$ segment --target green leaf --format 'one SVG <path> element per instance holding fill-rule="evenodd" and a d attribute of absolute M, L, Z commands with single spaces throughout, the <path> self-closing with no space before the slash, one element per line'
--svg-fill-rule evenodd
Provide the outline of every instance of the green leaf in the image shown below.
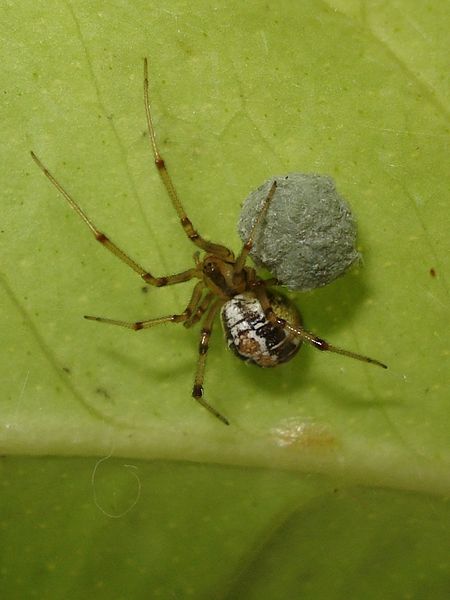
<path fill-rule="evenodd" d="M 107 5 L 21 2 L 0 8 L 3 37 L 2 168 L 1 287 L 2 325 L 0 449 L 5 458 L 0 513 L 3 519 L 1 572 L 8 598 L 86 598 L 95 593 L 96 598 L 213 598 L 348 597 L 447 597 L 450 578 L 448 531 L 449 456 L 448 375 L 448 227 L 444 227 L 449 186 L 448 11 L 442 6 L 348 1 L 264 4 L 229 2 L 187 4 L 179 0 L 167 6 L 145 2 Z M 133 321 L 182 311 L 188 301 L 192 284 L 143 291 L 139 277 L 93 241 L 91 233 L 30 159 L 33 149 L 101 230 L 153 274 L 164 275 L 191 267 L 194 248 L 185 237 L 152 162 L 145 122 L 142 87 L 144 55 L 149 57 L 153 114 L 160 147 L 190 219 L 203 235 L 238 250 L 236 227 L 240 204 L 249 192 L 276 172 L 315 172 L 331 175 L 356 216 L 364 267 L 325 288 L 295 297 L 308 327 L 335 344 L 379 359 L 390 365 L 387 371 L 305 347 L 294 361 L 272 371 L 246 367 L 227 351 L 217 322 L 208 359 L 205 387 L 207 400 L 231 420 L 227 429 L 190 398 L 200 330 L 168 325 L 138 333 L 82 320 L 85 313 Z"/>

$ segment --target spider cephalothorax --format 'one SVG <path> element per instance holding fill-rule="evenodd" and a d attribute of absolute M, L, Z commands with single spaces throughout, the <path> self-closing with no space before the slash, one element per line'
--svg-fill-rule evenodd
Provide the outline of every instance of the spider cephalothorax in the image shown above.
<path fill-rule="evenodd" d="M 183 208 L 157 144 L 150 110 L 147 60 L 144 58 L 144 100 L 150 142 L 156 166 L 185 232 L 189 239 L 206 254 L 202 258 L 198 250 L 194 255 L 195 266 L 176 274 L 159 277 L 153 275 L 134 261 L 97 228 L 66 190 L 59 183 L 32 151 L 32 157 L 42 171 L 84 221 L 98 241 L 141 276 L 146 283 L 158 287 L 177 284 L 197 278 L 189 303 L 182 313 L 132 323 L 99 317 L 85 316 L 86 319 L 116 325 L 134 330 L 147 329 L 162 323 L 182 323 L 188 328 L 202 320 L 198 359 L 192 394 L 193 398 L 228 426 L 229 421 L 204 399 L 203 384 L 207 353 L 214 320 L 219 310 L 229 347 L 241 359 L 262 367 L 274 367 L 293 358 L 304 341 L 319 349 L 337 353 L 386 368 L 384 364 L 374 359 L 336 347 L 304 329 L 300 313 L 288 298 L 270 288 L 278 285 L 277 279 L 260 279 L 253 268 L 245 265 L 256 235 L 277 188 L 277 180 L 273 181 L 264 202 L 255 218 L 250 234 L 237 257 L 228 247 L 205 240 L 195 229 Z"/>

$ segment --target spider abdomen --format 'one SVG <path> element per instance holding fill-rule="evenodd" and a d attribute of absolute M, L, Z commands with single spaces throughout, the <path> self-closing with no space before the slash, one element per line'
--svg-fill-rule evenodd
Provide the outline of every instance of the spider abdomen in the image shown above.
<path fill-rule="evenodd" d="M 268 320 L 260 303 L 253 293 L 247 292 L 235 296 L 226 302 L 221 309 L 221 318 L 228 346 L 239 359 L 263 367 L 273 367 L 289 360 L 297 353 L 301 345 L 301 340 L 281 326 L 272 323 Z M 284 319 L 292 325 L 301 325 L 302 321 L 299 312 L 290 301 L 279 293 L 268 293 L 272 309 L 277 316 Z"/>

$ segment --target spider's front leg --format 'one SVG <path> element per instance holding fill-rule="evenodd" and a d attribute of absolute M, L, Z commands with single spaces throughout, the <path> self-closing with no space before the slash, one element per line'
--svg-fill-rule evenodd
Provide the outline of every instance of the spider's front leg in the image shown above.
<path fill-rule="evenodd" d="M 274 180 L 264 201 L 260 208 L 247 240 L 243 245 L 240 253 L 236 260 L 234 269 L 235 275 L 239 274 L 242 270 L 249 254 L 253 247 L 255 238 L 259 227 L 261 226 L 277 188 L 277 181 Z"/>
<path fill-rule="evenodd" d="M 200 276 L 197 268 L 192 268 L 179 273 L 167 276 L 155 276 L 141 266 L 137 263 L 114 243 L 108 236 L 97 228 L 92 221 L 73 198 L 65 189 L 42 162 L 32 150 L 30 153 L 32 158 L 43 173 L 52 184 L 66 200 L 71 207 L 81 218 L 90 230 L 97 242 L 101 243 L 104 247 L 132 269 L 148 284 L 158 287 L 166 286 L 188 281 L 193 278 Z"/>
<path fill-rule="evenodd" d="M 197 246 L 206 252 L 217 255 L 226 260 L 233 258 L 233 253 L 226 247 L 220 244 L 213 243 L 204 239 L 193 226 L 184 209 L 157 143 L 150 103 L 148 66 L 147 58 L 144 58 L 144 102 L 150 143 L 153 154 L 156 167 L 172 203 L 178 215 L 182 228 L 189 239 Z"/>
<path fill-rule="evenodd" d="M 218 310 L 224 301 L 221 299 L 217 299 L 210 307 L 206 315 L 201 332 L 201 335 L 199 347 L 199 356 L 192 394 L 193 398 L 222 422 L 226 425 L 230 424 L 227 418 L 225 417 L 207 402 L 204 398 L 203 383 L 206 364 L 206 359 L 209 346 L 209 342 L 212 331 L 213 322 Z"/>

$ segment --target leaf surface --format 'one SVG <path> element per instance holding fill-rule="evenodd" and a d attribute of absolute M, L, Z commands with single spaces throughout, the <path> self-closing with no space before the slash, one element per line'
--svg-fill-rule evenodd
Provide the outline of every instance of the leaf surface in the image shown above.
<path fill-rule="evenodd" d="M 342 597 L 347 589 L 359 589 L 362 597 L 390 597 L 375 587 L 381 572 L 400 573 L 391 596 L 425 597 L 423 585 L 437 599 L 450 579 L 446 538 L 438 536 L 438 523 L 448 519 L 449 466 L 448 355 L 448 229 L 445 225 L 449 184 L 448 12 L 434 5 L 411 8 L 405 0 L 392 3 L 311 2 L 186 4 L 180 0 L 167 6 L 145 2 L 118 4 L 25 3 L 2 7 L 4 124 L 0 291 L 2 310 L 1 406 L 0 445 L 4 459 L 6 546 L 27 546 L 32 555 L 46 538 L 45 553 L 31 561 L 1 560 L 11 597 L 26 597 L 35 574 L 37 597 L 80 597 L 98 583 L 99 597 L 182 597 L 280 597 L 280 589 L 293 598 L 300 588 L 306 597 Z M 138 277 L 92 240 L 91 234 L 29 158 L 32 148 L 100 229 L 154 274 L 165 275 L 190 267 L 194 248 L 185 238 L 152 163 L 143 108 L 142 57 L 150 58 L 152 105 L 160 146 L 190 219 L 203 235 L 238 250 L 237 217 L 244 197 L 274 173 L 299 171 L 331 174 L 356 216 L 364 266 L 324 289 L 294 297 L 309 328 L 336 344 L 385 361 L 389 371 L 304 348 L 295 361 L 272 371 L 246 367 L 228 353 L 216 322 L 206 373 L 206 398 L 232 421 L 226 429 L 190 399 L 200 330 L 168 325 L 139 334 L 82 320 L 85 313 L 133 321 L 182 311 L 188 300 L 192 284 L 145 291 Z M 122 456 L 139 467 L 124 469 L 113 458 L 98 465 L 103 497 L 96 498 L 91 478 L 97 459 Z M 128 560 L 134 565 L 120 573 L 110 567 Z M 94 499 L 107 513 L 124 516 L 115 520 L 99 511 Z M 95 555 L 80 540 L 94 540 Z M 372 565 L 364 585 L 358 578 Z"/>

